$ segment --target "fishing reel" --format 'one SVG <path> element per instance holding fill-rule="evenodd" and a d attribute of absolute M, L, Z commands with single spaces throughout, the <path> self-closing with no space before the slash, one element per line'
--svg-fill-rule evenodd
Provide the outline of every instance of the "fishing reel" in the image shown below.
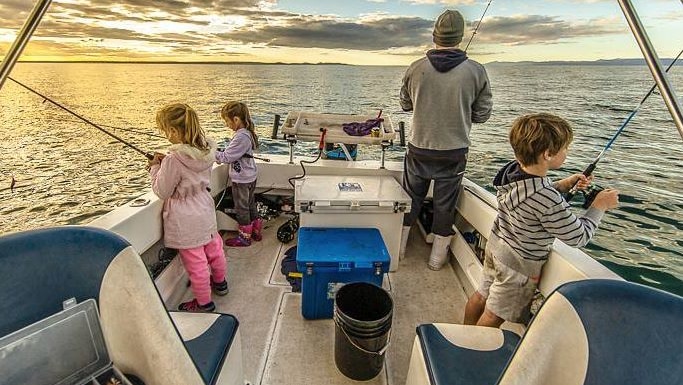
<path fill-rule="evenodd" d="M 299 227 L 299 217 L 300 216 L 296 215 L 290 219 L 279 227 L 277 231 L 277 238 L 280 242 L 284 243 L 288 243 L 292 241 Z"/>
<path fill-rule="evenodd" d="M 592 204 L 596 197 L 600 192 L 604 190 L 605 189 L 597 185 L 592 185 L 586 190 L 581 191 L 584 195 L 584 202 L 582 206 L 584 209 L 588 209 Z"/>

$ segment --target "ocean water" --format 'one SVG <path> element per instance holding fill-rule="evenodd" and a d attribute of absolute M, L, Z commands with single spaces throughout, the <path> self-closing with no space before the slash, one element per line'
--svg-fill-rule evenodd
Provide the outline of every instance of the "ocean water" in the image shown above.
<path fill-rule="evenodd" d="M 11 76 L 147 151 L 162 150 L 168 143 L 158 136 L 154 121 L 156 109 L 169 102 L 182 101 L 195 107 L 208 134 L 218 140 L 230 136 L 218 115 L 222 103 L 236 98 L 248 103 L 263 143 L 261 152 L 286 153 L 287 143 L 269 139 L 275 113 L 284 115 L 290 110 L 355 113 L 383 110 L 395 122 L 404 121 L 409 132 L 411 115 L 400 110 L 397 97 L 405 67 L 310 65 L 234 65 L 18 63 Z M 9 81 L 0 92 L 0 137 L 2 141 L 0 175 L 0 234 L 60 224 L 83 224 L 140 195 L 148 186 L 145 158 Z M 621 207 L 607 214 L 587 252 L 614 271 L 628 279 L 683 295 L 683 160 L 683 142 L 659 95 L 652 95 L 597 167 L 595 184 L 620 189 Z M 565 166 L 553 175 L 557 177 L 582 171 L 598 154 L 651 86 L 652 81 L 646 66 L 548 66 L 527 64 L 487 66 L 494 96 L 494 113 L 487 123 L 474 126 L 467 177 L 489 189 L 496 170 L 514 156 L 507 142 L 507 131 L 514 118 L 525 113 L 543 111 L 557 113 L 572 122 L 576 135 Z M 683 81 L 683 67 L 672 69 L 672 80 L 680 92 Z M 314 143 L 297 143 L 296 154 L 313 154 Z M 405 150 L 397 146 L 387 152 L 388 160 L 401 160 Z M 378 148 L 361 148 L 360 158 L 378 158 Z M 9 189 L 12 175 L 16 181 L 14 192 Z"/>

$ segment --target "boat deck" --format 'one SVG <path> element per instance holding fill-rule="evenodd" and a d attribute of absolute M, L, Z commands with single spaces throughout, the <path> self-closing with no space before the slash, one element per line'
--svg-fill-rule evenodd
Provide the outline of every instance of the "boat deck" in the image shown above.
<path fill-rule="evenodd" d="M 285 251 L 296 243 L 281 244 L 275 236 L 277 229 L 287 218 L 282 216 L 265 224 L 263 240 L 247 248 L 226 248 L 230 293 L 224 297 L 213 296 L 218 312 L 235 314 L 240 322 L 243 351 L 245 380 L 251 385 L 326 384 L 334 385 L 357 383 L 338 372 L 334 362 L 334 324 L 332 320 L 305 320 L 301 314 L 301 293 L 291 293 L 291 287 L 280 271 L 280 263 Z M 440 322 L 456 323 L 462 321 L 466 297 L 464 289 L 449 264 L 439 271 L 431 271 L 426 267 L 431 245 L 424 242 L 418 229 L 414 227 L 411 232 L 405 259 L 400 261 L 398 270 L 385 276 L 384 286 L 391 294 L 394 301 L 394 311 L 390 346 L 387 352 L 384 370 L 374 379 L 366 383 L 396 385 L 405 383 L 416 326 L 421 323 Z M 192 298 L 189 289 L 182 300 Z"/>

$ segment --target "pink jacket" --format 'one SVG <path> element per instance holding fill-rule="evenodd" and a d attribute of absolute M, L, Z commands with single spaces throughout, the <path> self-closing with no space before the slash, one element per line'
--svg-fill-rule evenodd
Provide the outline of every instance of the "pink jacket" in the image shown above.
<path fill-rule="evenodd" d="M 209 243 L 212 235 L 216 233 L 217 227 L 213 198 L 208 190 L 211 172 L 215 157 L 215 144 L 210 142 L 211 150 L 205 153 L 200 150 L 185 144 L 177 144 L 170 147 L 168 155 L 162 160 L 161 165 L 153 165 L 150 170 L 153 191 L 159 198 L 164 199 L 163 214 L 164 243 L 167 248 L 188 249 L 198 247 Z"/>

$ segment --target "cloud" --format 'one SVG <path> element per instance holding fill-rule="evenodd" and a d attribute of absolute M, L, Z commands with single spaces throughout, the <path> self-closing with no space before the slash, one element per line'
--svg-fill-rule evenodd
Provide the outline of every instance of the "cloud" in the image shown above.
<path fill-rule="evenodd" d="M 489 43 L 498 43 L 514 45 L 546 43 L 545 44 L 555 43 L 559 41 L 580 37 L 606 35 L 624 33 L 624 26 L 615 19 L 598 19 L 581 22 L 569 22 L 553 16 L 531 15 L 519 15 L 507 17 L 489 17 L 484 19 L 476 37 L 479 41 Z"/>
<path fill-rule="evenodd" d="M 404 2 L 414 4 L 440 4 L 449 6 L 466 5 L 472 5 L 477 3 L 477 0 L 401 0 Z"/>
<path fill-rule="evenodd" d="M 326 18 L 316 19 L 311 16 L 289 19 L 286 25 L 266 25 L 255 30 L 251 29 L 246 29 L 225 34 L 221 37 L 245 43 L 264 44 L 270 46 L 282 46 L 286 47 L 359 50 L 383 50 L 394 47 L 414 47 L 430 41 L 432 21 L 414 17 L 390 17 L 356 22 Z"/>
<path fill-rule="evenodd" d="M 415 55 L 430 47 L 433 20 L 418 17 L 396 16 L 378 13 L 362 15 L 353 19 L 343 18 L 332 15 L 304 15 L 277 9 L 275 0 L 117 0 L 111 2 L 106 0 L 64 0 L 55 3 L 35 34 L 42 47 L 48 46 L 51 40 L 67 56 L 74 52 L 110 52 L 116 55 L 136 57 L 147 54 L 188 55 L 233 55 L 246 49 L 269 48 L 298 48 L 378 52 L 385 51 L 394 55 Z M 571 22 L 552 16 L 531 15 L 486 17 L 476 37 L 476 42 L 482 43 L 516 45 L 533 44 L 554 44 L 572 38 L 620 33 L 624 32 L 624 26 L 619 20 L 599 19 L 581 22 Z M 30 10 L 24 0 L 3 0 L 0 10 L 0 15 L 8 17 L 0 20 L 0 29 L 17 29 Z M 405 0 L 403 1 L 462 4 L 471 0 Z M 470 21 L 464 39 L 468 40 L 477 21 Z"/>

